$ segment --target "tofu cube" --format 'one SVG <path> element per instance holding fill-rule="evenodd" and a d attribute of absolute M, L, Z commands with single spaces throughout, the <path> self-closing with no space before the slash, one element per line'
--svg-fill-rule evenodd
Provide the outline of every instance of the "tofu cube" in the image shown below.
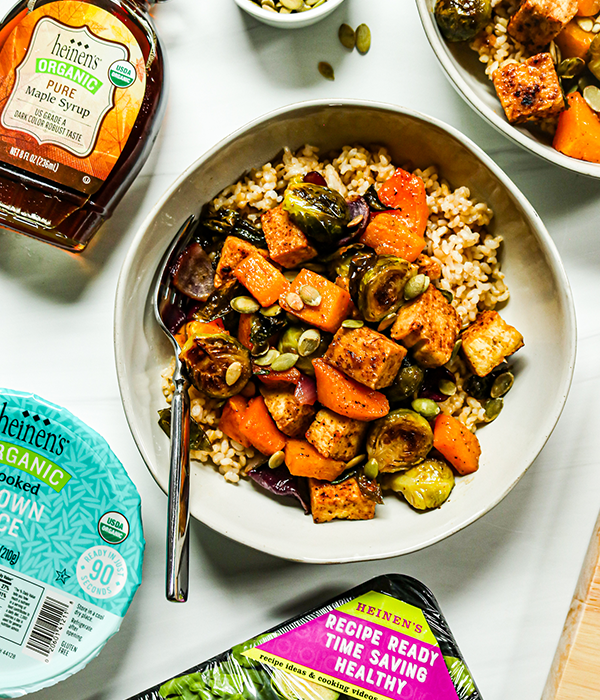
<path fill-rule="evenodd" d="M 425 292 L 401 308 L 391 331 L 391 336 L 413 350 L 413 357 L 422 365 L 429 368 L 439 367 L 449 361 L 461 327 L 460 319 L 456 311 L 439 291 L 431 283 Z"/>
<path fill-rule="evenodd" d="M 406 349 L 373 329 L 364 326 L 356 329 L 352 329 L 341 327 L 336 333 L 323 358 L 331 365 L 337 368 L 353 379 L 371 388 L 376 390 L 390 386 L 393 382 L 407 353 Z"/>
<path fill-rule="evenodd" d="M 290 437 L 302 437 L 312 422 L 316 412 L 316 408 L 307 404 L 300 404 L 291 391 L 261 387 L 261 393 L 264 399 L 267 409 L 281 432 Z"/>
<path fill-rule="evenodd" d="M 435 259 L 424 254 L 421 254 L 415 261 L 415 265 L 417 265 L 418 273 L 427 275 L 432 280 L 440 279 L 442 272 L 441 264 Z"/>
<path fill-rule="evenodd" d="M 267 252 L 256 247 L 250 243 L 234 236 L 228 236 L 224 243 L 216 270 L 215 274 L 214 283 L 215 288 L 220 288 L 227 282 L 235 279 L 233 272 L 234 268 L 246 258 L 254 254 L 261 254 L 266 256 Z"/>
<path fill-rule="evenodd" d="M 292 268 L 315 257 L 318 253 L 309 243 L 306 237 L 299 227 L 291 221 L 289 215 L 280 205 L 262 214 L 261 219 L 263 232 L 266 239 L 270 257 L 272 260 L 286 268 Z"/>
<path fill-rule="evenodd" d="M 509 35 L 524 45 L 532 52 L 538 51 L 547 46 L 576 14 L 578 9 L 578 0 L 523 0 L 519 8 L 512 17 L 508 25 L 507 30 Z"/>
<path fill-rule="evenodd" d="M 361 451 L 368 426 L 367 422 L 344 417 L 328 409 L 320 409 L 306 433 L 306 438 L 315 448 L 319 453 L 325 457 L 346 462 L 357 456 Z"/>
<path fill-rule="evenodd" d="M 549 53 L 540 53 L 530 58 L 524 63 L 520 64 L 512 63 L 497 69 L 492 76 L 494 86 L 507 118 L 510 123 L 517 123 L 548 118 L 561 112 L 565 107 L 563 94 L 552 58 Z"/>
<path fill-rule="evenodd" d="M 309 479 L 311 510 L 314 522 L 319 523 L 327 522 L 337 519 L 362 520 L 373 519 L 375 515 L 375 502 L 367 498 L 361 493 L 357 480 L 353 477 L 345 480 L 338 484 L 332 484 L 328 482 L 314 479 Z"/>
<path fill-rule="evenodd" d="M 486 376 L 508 356 L 515 352 L 524 345 L 522 336 L 516 329 L 505 322 L 496 311 L 486 310 L 478 315 L 476 319 L 462 334 L 462 350 L 473 372 L 479 376 Z"/>

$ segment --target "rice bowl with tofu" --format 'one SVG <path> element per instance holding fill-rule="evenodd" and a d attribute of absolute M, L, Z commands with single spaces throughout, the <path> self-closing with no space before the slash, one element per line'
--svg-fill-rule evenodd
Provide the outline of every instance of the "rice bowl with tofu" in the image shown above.
<path fill-rule="evenodd" d="M 349 146 L 320 158 L 317 148 L 307 146 L 256 169 L 221 192 L 204 208 L 195 238 L 210 258 L 210 293 L 197 297 L 175 329 L 191 380 L 192 459 L 217 469 L 232 484 L 247 476 L 274 494 L 295 496 L 317 523 L 339 518 L 371 519 L 385 491 L 397 492 L 419 511 L 438 507 L 450 496 L 456 477 L 474 472 L 478 467 L 479 445 L 473 431 L 496 418 L 515 377 L 505 360 L 523 344 L 521 334 L 502 320 L 496 309 L 510 299 L 499 261 L 502 239 L 486 230 L 494 214 L 486 203 L 474 200 L 467 187 L 451 188 L 433 166 L 421 170 L 393 162 L 387 150 Z M 170 403 L 174 362 L 162 372 L 163 394 Z M 175 276 L 185 280 L 192 255 L 185 255 Z M 168 429 L 168 409 L 160 413 L 164 429 Z M 221 367 L 214 361 L 225 353 L 227 358 Z M 178 287 L 187 294 L 184 280 Z"/>

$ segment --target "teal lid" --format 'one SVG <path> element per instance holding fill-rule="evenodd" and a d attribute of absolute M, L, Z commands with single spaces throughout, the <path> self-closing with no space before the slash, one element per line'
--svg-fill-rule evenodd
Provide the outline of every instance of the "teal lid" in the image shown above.
<path fill-rule="evenodd" d="M 100 651 L 110 636 L 116 632 L 140 583 L 144 543 L 140 513 L 140 497 L 124 468 L 103 438 L 68 411 L 31 394 L 0 389 L 0 697 L 18 697 L 56 683 L 79 670 Z"/>

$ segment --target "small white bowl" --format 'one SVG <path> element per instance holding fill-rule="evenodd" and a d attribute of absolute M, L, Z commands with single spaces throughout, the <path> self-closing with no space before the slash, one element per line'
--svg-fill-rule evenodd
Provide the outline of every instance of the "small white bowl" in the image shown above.
<path fill-rule="evenodd" d="M 470 49 L 467 42 L 448 42 L 440 32 L 434 14 L 436 0 L 416 0 L 417 6 L 423 26 L 430 44 L 437 58 L 452 84 L 460 95 L 484 118 L 494 127 L 522 147 L 552 163 L 573 172 L 595 178 L 600 178 L 600 165 L 566 156 L 552 147 L 549 139 L 545 140 L 523 125 L 517 126 L 511 125 L 507 120 L 492 83 L 485 74 L 483 64 L 478 61 L 477 53 Z"/>
<path fill-rule="evenodd" d="M 316 8 L 299 13 L 282 14 L 266 10 L 251 0 L 235 0 L 236 4 L 242 9 L 255 18 L 264 23 L 271 26 L 289 29 L 307 27 L 319 21 L 329 15 L 345 1 L 343 0 L 328 0 L 323 4 Z"/>
<path fill-rule="evenodd" d="M 440 509 L 420 514 L 391 494 L 372 521 L 338 521 L 316 526 L 299 508 L 258 489 L 248 479 L 232 486 L 211 467 L 192 463 L 190 513 L 220 533 L 256 549 L 288 559 L 315 563 L 348 562 L 390 557 L 421 549 L 454 533 L 486 513 L 510 491 L 537 456 L 557 423 L 569 390 L 575 359 L 575 317 L 569 284 L 553 242 L 535 211 L 502 170 L 480 149 L 457 130 L 427 116 L 392 105 L 353 100 L 327 100 L 288 106 L 260 118 L 220 142 L 185 171 L 153 209 L 133 241 L 123 266 L 117 290 L 115 320 L 115 349 L 118 379 L 127 419 L 143 458 L 162 490 L 168 490 L 169 441 L 157 424 L 157 411 L 165 406 L 160 374 L 172 358 L 172 348 L 153 317 L 151 293 L 157 266 L 182 222 L 245 172 L 274 159 L 285 145 L 295 150 L 308 142 L 325 152 L 348 144 L 385 145 L 396 163 L 411 162 L 421 169 L 435 163 L 441 175 L 455 187 L 466 185 L 475 199 L 486 201 L 495 213 L 489 229 L 504 236 L 503 269 L 512 296 L 501 315 L 524 334 L 525 346 L 516 356 L 517 378 L 499 418 L 478 432 L 482 447 L 481 467 L 477 473 L 459 479 L 450 499 Z"/>

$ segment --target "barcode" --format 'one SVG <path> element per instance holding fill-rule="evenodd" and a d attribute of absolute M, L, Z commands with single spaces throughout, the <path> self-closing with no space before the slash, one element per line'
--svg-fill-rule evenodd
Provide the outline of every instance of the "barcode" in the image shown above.
<path fill-rule="evenodd" d="M 33 652 L 41 655 L 47 657 L 53 652 L 67 617 L 69 604 L 55 599 L 48 596 L 44 601 L 37 617 L 29 638 L 26 645 L 26 649 Z"/>

